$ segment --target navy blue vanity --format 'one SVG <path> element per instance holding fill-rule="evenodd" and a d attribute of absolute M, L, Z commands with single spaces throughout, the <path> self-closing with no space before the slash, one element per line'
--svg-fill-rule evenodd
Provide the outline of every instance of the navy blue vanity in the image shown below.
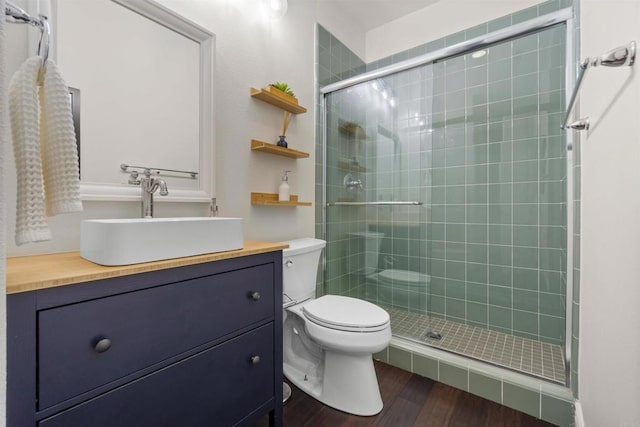
<path fill-rule="evenodd" d="M 216 426 L 251 425 L 268 413 L 271 426 L 282 426 L 282 251 L 276 251 L 91 281 L 82 283 L 8 294 L 8 425 L 12 427 L 105 426 Z"/>

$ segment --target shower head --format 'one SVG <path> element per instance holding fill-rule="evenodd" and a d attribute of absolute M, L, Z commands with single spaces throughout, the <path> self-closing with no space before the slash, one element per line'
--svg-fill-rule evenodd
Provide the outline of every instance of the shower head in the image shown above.
<path fill-rule="evenodd" d="M 594 59 L 593 64 L 594 66 L 601 65 L 610 67 L 631 66 L 635 63 L 636 43 L 632 41 L 626 45 L 618 47 L 607 52 L 598 58 Z"/>

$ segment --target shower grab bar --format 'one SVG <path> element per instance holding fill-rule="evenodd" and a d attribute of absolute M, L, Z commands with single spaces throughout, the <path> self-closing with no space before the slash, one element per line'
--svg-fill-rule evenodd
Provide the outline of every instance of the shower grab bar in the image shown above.
<path fill-rule="evenodd" d="M 400 206 L 411 205 L 415 206 L 419 205 L 423 205 L 423 202 L 415 201 L 379 201 L 375 202 L 339 202 L 327 203 L 327 206 L 388 206 Z"/>
<path fill-rule="evenodd" d="M 582 61 L 579 66 L 579 73 L 569 103 L 561 129 L 588 130 L 590 125 L 588 117 L 582 118 L 572 123 L 568 123 L 570 119 L 578 93 L 585 75 L 589 67 L 595 67 L 600 65 L 609 67 L 634 66 L 636 51 L 636 41 L 632 41 L 624 46 L 620 46 L 612 50 L 607 52 L 599 58 L 587 58 Z"/>

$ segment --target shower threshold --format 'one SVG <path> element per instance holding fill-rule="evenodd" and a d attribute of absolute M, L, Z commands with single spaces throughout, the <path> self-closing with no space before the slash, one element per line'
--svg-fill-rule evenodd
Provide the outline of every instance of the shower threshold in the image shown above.
<path fill-rule="evenodd" d="M 503 333 L 424 314 L 408 312 L 404 310 L 381 305 L 390 314 L 392 333 L 396 336 L 485 362 L 513 370 L 560 384 L 565 386 L 566 378 L 563 350 L 561 346 Z M 442 338 L 430 337 L 427 332 L 436 332 Z"/>

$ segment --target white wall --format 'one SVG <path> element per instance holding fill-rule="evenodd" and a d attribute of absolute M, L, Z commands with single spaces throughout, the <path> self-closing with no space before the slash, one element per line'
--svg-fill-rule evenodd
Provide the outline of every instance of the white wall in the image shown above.
<path fill-rule="evenodd" d="M 595 69 L 586 77 L 580 105 L 582 115 L 591 117 L 592 127 L 588 134 L 582 133 L 582 214 L 579 383 L 585 425 L 589 427 L 606 426 L 640 426 L 640 293 L 640 148 L 639 123 L 640 113 L 640 75 L 637 62 L 635 68 Z M 640 41 L 640 0 L 581 0 L 582 56 L 595 56 L 631 40 Z"/>
<path fill-rule="evenodd" d="M 314 81 L 315 61 L 315 20 L 338 34 L 347 45 L 364 50 L 364 33 L 344 22 L 341 14 L 323 2 L 289 1 L 288 13 L 282 21 L 267 21 L 255 0 L 219 0 L 211 2 L 186 2 L 178 0 L 161 0 L 164 4 L 216 33 L 217 163 L 217 195 L 223 214 L 245 218 L 245 234 L 252 239 L 276 240 L 314 234 L 314 208 L 276 208 L 250 205 L 250 192 L 277 192 L 283 170 L 292 170 L 289 182 L 292 194 L 298 194 L 301 200 L 314 201 L 315 163 L 315 85 Z M 273 81 L 286 81 L 294 90 L 301 104 L 308 109 L 307 113 L 293 118 L 286 136 L 290 147 L 311 153 L 311 159 L 296 160 L 249 151 L 249 143 L 252 138 L 270 142 L 276 141 L 282 119 L 282 111 L 249 97 L 249 87 L 262 87 Z"/>
<path fill-rule="evenodd" d="M 216 34 L 216 68 L 215 73 L 217 140 L 217 196 L 221 215 L 244 217 L 245 238 L 274 241 L 314 234 L 314 207 L 282 208 L 250 206 L 250 192 L 277 192 L 283 169 L 292 170 L 290 181 L 292 194 L 299 194 L 301 200 L 314 201 L 315 87 L 315 23 L 319 22 L 357 52 L 364 54 L 364 32 L 352 25 L 331 2 L 290 1 L 287 15 L 280 21 L 268 20 L 257 0 L 215 0 L 196 2 L 176 0 L 160 0 L 163 4 Z M 13 242 L 15 215 L 15 169 L 12 152 L 8 152 L 6 190 L 8 255 L 13 256 L 79 250 L 79 221 L 84 218 L 135 217 L 139 215 L 139 204 L 132 202 L 84 202 L 85 212 L 52 218 L 50 222 L 54 241 L 17 247 Z M 262 87 L 274 81 L 287 81 L 308 112 L 293 119 L 287 134 L 290 147 L 311 153 L 311 158 L 298 161 L 250 151 L 251 138 L 276 142 L 281 124 L 283 111 L 249 97 L 249 87 Z M 206 215 L 208 206 L 199 204 L 165 203 L 157 196 L 156 216 Z M 23 46 L 20 50 L 13 49 L 7 71 L 10 76 L 27 56 L 26 30 L 13 28 L 8 38 L 8 45 Z"/>
<path fill-rule="evenodd" d="M 521 10 L 544 1 L 544 0 L 442 0 L 438 2 L 367 32 L 366 37 L 366 62 L 371 62 L 422 44 L 453 34 L 457 32 Z"/>

